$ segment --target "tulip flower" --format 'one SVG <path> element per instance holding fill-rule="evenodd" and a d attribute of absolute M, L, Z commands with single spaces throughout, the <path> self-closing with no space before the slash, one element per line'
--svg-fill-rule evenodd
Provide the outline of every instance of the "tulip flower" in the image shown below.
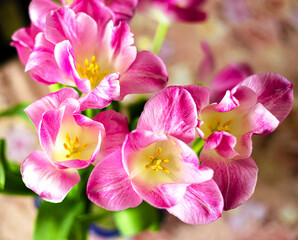
<path fill-rule="evenodd" d="M 108 106 L 112 100 L 122 100 L 127 94 L 136 93 L 147 93 L 154 92 L 165 87 L 167 80 L 167 72 L 164 64 L 160 58 L 148 51 L 137 52 L 133 45 L 133 38 L 127 23 L 121 22 L 117 27 L 113 26 L 113 18 L 112 14 L 100 5 L 93 11 L 93 18 L 85 13 L 78 11 L 80 7 L 82 11 L 90 5 L 82 5 L 77 6 L 76 13 L 71 8 L 61 8 L 50 13 L 47 17 L 45 31 L 36 36 L 35 46 L 26 65 L 26 69 L 36 81 L 46 84 L 61 83 L 66 85 L 75 86 L 85 94 L 80 100 L 82 110 L 89 108 L 102 108 Z"/>
<path fill-rule="evenodd" d="M 64 88 L 57 92 L 50 94 L 35 102 L 25 109 L 26 112 L 36 127 L 39 135 L 42 151 L 37 150 L 32 152 L 24 161 L 21 168 L 24 183 L 42 198 L 48 201 L 55 202 L 59 202 L 63 200 L 72 187 L 80 181 L 80 176 L 76 169 L 86 168 L 92 163 L 99 162 L 99 160 L 121 146 L 125 136 L 128 132 L 128 128 L 126 118 L 120 114 L 111 110 L 100 113 L 92 120 L 85 116 L 79 113 L 80 108 L 78 100 L 78 95 L 76 91 L 70 88 Z"/>
<path fill-rule="evenodd" d="M 15 47 L 16 47 L 19 57 L 23 65 L 26 65 L 28 59 L 30 54 L 33 49 L 35 42 L 35 38 L 38 33 L 45 30 L 45 24 L 47 15 L 53 10 L 57 10 L 63 6 L 66 6 L 73 9 L 77 12 L 82 11 L 88 14 L 95 11 L 92 9 L 97 9 L 99 4 L 103 9 L 105 4 L 106 10 L 113 13 L 115 15 L 114 18 L 115 23 L 117 24 L 121 21 L 125 21 L 129 22 L 134 15 L 135 9 L 137 4 L 137 0 L 114 0 L 110 1 L 102 0 L 61 0 L 61 4 L 58 3 L 52 0 L 32 0 L 29 6 L 29 14 L 31 22 L 32 22 L 30 27 L 22 28 L 18 30 L 13 34 L 12 38 L 13 42 L 10 44 Z"/>
<path fill-rule="evenodd" d="M 210 168 L 199 166 L 199 160 L 196 154 L 185 142 L 190 142 L 195 136 L 195 127 L 197 123 L 197 113 L 195 104 L 189 93 L 181 87 L 170 87 L 161 91 L 151 98 L 146 104 L 140 118 L 136 129 L 127 135 L 121 148 L 104 158 L 95 168 L 91 174 L 87 187 L 87 194 L 90 200 L 102 207 L 113 211 L 117 211 L 137 206 L 144 200 L 155 207 L 165 209 L 185 222 L 192 224 L 201 224 L 211 222 L 221 216 L 223 204 L 221 194 L 216 184 L 212 179 L 213 173 Z"/>
<path fill-rule="evenodd" d="M 293 92 L 292 85 L 287 79 L 280 75 L 272 73 L 263 73 L 250 76 L 235 86 L 231 91 L 227 91 L 221 102 L 208 105 L 208 98 L 207 89 L 201 86 L 189 87 L 187 88 L 194 98 L 197 104 L 199 124 L 198 125 L 198 132 L 201 138 L 205 139 L 205 144 L 200 156 L 203 166 L 210 166 L 214 171 L 214 178 L 222 192 L 224 199 L 224 209 L 227 210 L 237 207 L 247 200 L 253 194 L 256 183 L 258 169 L 254 161 L 250 156 L 252 151 L 252 143 L 251 136 L 254 134 L 261 135 L 268 134 L 275 130 L 280 123 L 284 120 L 291 110 L 293 102 Z"/>

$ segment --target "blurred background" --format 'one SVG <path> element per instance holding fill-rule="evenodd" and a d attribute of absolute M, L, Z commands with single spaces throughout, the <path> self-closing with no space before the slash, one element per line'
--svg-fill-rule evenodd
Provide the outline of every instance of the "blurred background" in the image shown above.
<path fill-rule="evenodd" d="M 298 0 L 252 0 L 248 1 L 218 0 L 209 0 L 205 6 L 209 16 L 207 21 L 197 24 L 173 23 L 170 27 L 160 55 L 168 67 L 170 84 L 189 84 L 202 82 L 207 86 L 216 75 L 231 63 L 248 64 L 254 73 L 265 72 L 275 72 L 284 76 L 294 84 L 294 104 L 292 112 L 276 131 L 267 136 L 254 136 L 253 156 L 259 168 L 259 175 L 256 191 L 249 201 L 236 209 L 228 212 L 224 212 L 222 217 L 213 223 L 207 225 L 195 226 L 187 225 L 170 215 L 166 215 L 161 229 L 158 233 L 145 232 L 133 238 L 137 240 L 152 239 L 237 240 L 298 240 L 298 102 L 297 98 L 298 74 Z M 30 0 L 0 1 L 0 111 L 22 101 L 31 102 L 40 98 L 49 92 L 47 87 L 36 83 L 24 71 L 24 67 L 18 59 L 15 49 L 10 46 L 11 36 L 15 30 L 22 27 L 29 26 L 28 7 Z M 36 212 L 32 198 L 0 195 L 0 240 L 22 239 L 31 240 Z M 8 158 L 19 163 L 33 150 L 40 148 L 35 130 L 26 122 L 18 118 L 1 117 L 0 122 L 0 138 L 4 137 L 7 141 L 7 150 Z M 151 48 L 151 43 L 158 23 L 137 12 L 131 23 L 131 30 L 135 35 L 135 43 L 139 50 Z M 202 48 L 202 43 L 208 46 L 213 58 L 212 68 L 202 74 L 202 68 L 206 53 Z M 90 233 L 90 239 L 105 239 Z"/>

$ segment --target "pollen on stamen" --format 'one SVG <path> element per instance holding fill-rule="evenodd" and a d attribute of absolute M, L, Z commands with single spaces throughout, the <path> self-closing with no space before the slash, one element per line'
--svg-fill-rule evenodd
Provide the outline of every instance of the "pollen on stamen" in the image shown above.
<path fill-rule="evenodd" d="M 150 160 L 149 164 L 147 164 L 145 165 L 145 169 L 147 169 L 147 170 L 151 168 L 154 172 L 158 172 L 158 170 L 161 170 L 167 173 L 171 173 L 170 172 L 166 167 L 161 165 L 161 163 L 165 163 L 169 162 L 169 159 L 164 157 L 165 158 L 159 158 L 159 154 L 160 155 L 162 151 L 161 147 L 159 147 L 156 151 L 154 155 L 153 156 L 149 156 L 149 160 Z"/>
<path fill-rule="evenodd" d="M 89 143 L 86 143 L 80 146 L 79 140 L 80 139 L 76 136 L 74 141 L 71 141 L 70 137 L 68 132 L 66 132 L 66 142 L 64 143 L 63 144 L 64 149 L 69 152 L 65 155 L 66 158 L 70 158 L 74 155 L 79 158 L 81 155 L 81 151 L 85 150 L 87 148 L 88 144 Z"/>
<path fill-rule="evenodd" d="M 92 90 L 93 89 L 99 84 L 102 79 L 106 77 L 109 73 L 108 71 L 99 71 L 101 70 L 99 65 L 96 61 L 96 59 L 94 55 L 92 55 L 90 63 L 88 59 L 85 59 L 84 63 L 85 65 L 83 68 L 79 63 L 77 66 L 77 70 L 81 78 L 85 78 L 89 80 L 91 85 Z"/>

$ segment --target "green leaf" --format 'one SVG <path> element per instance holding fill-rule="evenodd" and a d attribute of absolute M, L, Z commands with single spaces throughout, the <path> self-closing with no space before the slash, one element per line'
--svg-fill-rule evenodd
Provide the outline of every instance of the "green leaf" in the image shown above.
<path fill-rule="evenodd" d="M 24 103 L 20 103 L 13 106 L 0 112 L 0 117 L 19 117 L 24 119 L 30 123 L 32 124 L 31 120 L 29 118 L 25 112 L 24 113 L 24 109 L 30 105 L 30 103 L 26 103 L 22 102 Z"/>
<path fill-rule="evenodd" d="M 0 174 L 1 172 L 0 179 L 0 193 L 8 194 L 25 195 L 30 195 L 35 196 L 35 193 L 26 187 L 22 180 L 22 177 L 20 171 L 20 166 L 14 163 L 7 160 L 6 156 L 5 145 L 5 141 L 4 139 L 0 139 Z"/>
<path fill-rule="evenodd" d="M 69 237 L 77 216 L 83 214 L 85 209 L 85 201 L 81 201 L 80 199 L 66 199 L 60 203 L 51 203 L 43 201 L 39 209 L 36 221 L 35 222 L 34 236 L 34 240 L 64 240 L 70 239 Z M 71 239 L 84 239 L 82 236 L 83 232 L 84 232 L 82 228 L 83 224 L 76 226 L 82 231 L 79 235 L 73 236 L 76 237 Z"/>
<path fill-rule="evenodd" d="M 89 176 L 94 166 L 90 166 L 84 169 L 80 169 L 79 172 L 81 177 L 81 181 L 75 185 L 64 200 L 60 203 L 52 203 L 43 201 L 39 209 L 35 224 L 34 236 L 34 240 L 62 240 L 66 239 L 77 240 L 86 240 L 87 238 L 89 223 L 86 219 L 89 211 L 90 206 L 90 202 L 86 195 L 86 186 Z M 80 217 L 87 221 L 79 221 Z"/>
<path fill-rule="evenodd" d="M 139 206 L 135 208 L 131 208 L 121 211 L 114 213 L 114 218 L 116 226 L 120 233 L 124 236 L 131 236 L 143 231 L 149 228 L 150 229 L 155 231 L 159 229 L 160 224 L 162 217 L 161 210 L 155 208 L 143 201 Z"/>

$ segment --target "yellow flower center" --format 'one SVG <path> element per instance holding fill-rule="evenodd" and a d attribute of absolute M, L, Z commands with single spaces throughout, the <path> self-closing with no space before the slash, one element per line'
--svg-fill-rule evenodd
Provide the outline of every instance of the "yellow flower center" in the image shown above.
<path fill-rule="evenodd" d="M 65 0 L 65 4 L 69 5 L 73 3 L 75 1 L 73 0 Z"/>
<path fill-rule="evenodd" d="M 158 170 L 161 170 L 167 173 L 171 173 L 170 172 L 166 167 L 161 165 L 161 163 L 166 163 L 170 161 L 166 158 L 161 158 L 159 157 L 162 151 L 161 147 L 159 147 L 154 155 L 149 157 L 150 161 L 149 164 L 145 165 L 145 169 L 147 169 L 147 170 L 151 168 L 154 172 L 158 172 Z"/>
<path fill-rule="evenodd" d="M 233 119 L 223 123 L 222 122 L 221 118 L 217 118 L 216 121 L 214 128 L 213 126 L 209 124 L 208 127 L 211 131 L 212 133 L 216 131 L 225 131 L 229 133 L 231 133 L 230 126 L 235 120 Z"/>
<path fill-rule="evenodd" d="M 78 63 L 77 68 L 77 70 L 81 78 L 85 78 L 89 80 L 91 84 L 91 88 L 92 90 L 99 84 L 101 80 L 109 74 L 108 71 L 104 71 L 100 72 L 100 67 L 98 63 L 96 62 L 95 57 L 93 54 L 90 64 L 88 59 L 85 59 L 85 64 L 84 68 L 80 65 Z"/>
<path fill-rule="evenodd" d="M 81 151 L 83 151 L 88 145 L 88 143 L 86 143 L 80 146 L 79 140 L 80 139 L 76 136 L 74 141 L 71 141 L 70 137 L 68 132 L 66 132 L 66 141 L 67 142 L 63 143 L 63 147 L 70 153 L 66 154 L 66 158 L 71 158 L 74 154 L 76 158 L 81 156 Z"/>

